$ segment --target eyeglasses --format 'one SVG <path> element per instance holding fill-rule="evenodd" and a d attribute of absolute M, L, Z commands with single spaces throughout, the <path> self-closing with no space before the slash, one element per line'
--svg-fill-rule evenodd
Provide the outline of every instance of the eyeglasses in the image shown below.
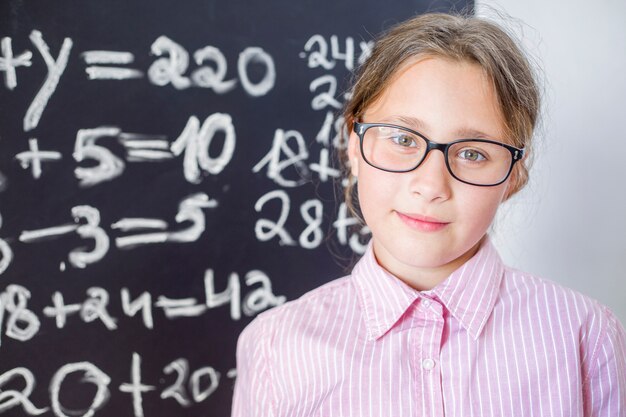
<path fill-rule="evenodd" d="M 524 150 L 499 142 L 483 139 L 462 139 L 443 144 L 433 142 L 420 133 L 405 127 L 383 123 L 364 123 L 354 122 L 354 129 L 360 140 L 360 150 L 365 161 L 371 166 L 384 171 L 401 173 L 412 171 L 419 167 L 430 151 L 436 149 L 443 152 L 447 169 L 454 178 L 464 183 L 479 186 L 494 186 L 503 183 L 509 176 L 515 163 L 523 158 Z"/>

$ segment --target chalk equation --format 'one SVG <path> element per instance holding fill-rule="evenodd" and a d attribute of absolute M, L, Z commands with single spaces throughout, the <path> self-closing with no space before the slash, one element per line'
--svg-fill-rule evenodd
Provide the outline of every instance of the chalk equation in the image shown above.
<path fill-rule="evenodd" d="M 263 310 L 286 303 L 286 296 L 274 294 L 271 280 L 265 272 L 258 270 L 248 271 L 243 277 L 237 272 L 229 273 L 224 290 L 217 290 L 214 269 L 206 269 L 204 276 L 204 299 L 200 301 L 195 297 L 173 298 L 162 295 L 154 296 L 148 291 L 144 291 L 140 294 L 132 294 L 128 288 L 120 288 L 119 293 L 122 311 L 113 315 L 109 310 L 110 291 L 100 287 L 87 288 L 84 300 L 67 303 L 62 291 L 55 291 L 50 297 L 50 305 L 44 307 L 39 314 L 31 309 L 28 304 L 31 298 L 31 291 L 23 286 L 15 284 L 8 285 L 0 295 L 0 348 L 2 344 L 2 336 L 22 342 L 29 341 L 37 335 L 41 327 L 42 318 L 53 320 L 57 330 L 65 329 L 73 315 L 82 323 L 98 323 L 108 330 L 113 331 L 118 329 L 119 314 L 130 320 L 141 313 L 140 320 L 147 330 L 154 330 L 154 309 L 161 310 L 165 319 L 173 319 L 198 317 L 213 309 L 228 306 L 230 317 L 233 321 L 241 320 L 242 316 L 253 317 Z M 241 287 L 246 290 L 245 295 Z"/>
<path fill-rule="evenodd" d="M 237 63 L 238 79 L 225 80 L 228 69 L 225 57 L 217 47 L 209 46 L 195 51 L 193 57 L 198 67 L 189 76 L 185 75 L 189 68 L 189 53 L 182 46 L 165 36 L 159 36 L 150 47 L 151 53 L 158 57 L 147 70 L 148 79 L 153 85 L 162 86 L 171 85 L 177 89 L 196 87 L 212 89 L 216 94 L 223 94 L 235 88 L 238 82 L 250 96 L 256 97 L 266 95 L 273 87 L 276 80 L 276 73 L 274 59 L 260 47 L 248 47 L 240 53 Z M 56 58 L 51 54 L 49 47 L 40 31 L 34 29 L 29 36 L 30 40 L 41 56 L 47 66 L 47 75 L 43 85 L 27 110 L 23 125 L 25 133 L 37 127 L 45 108 L 56 89 L 66 69 L 74 43 L 71 38 L 65 38 Z M 146 71 L 124 67 L 134 61 L 134 53 L 125 51 L 88 50 L 80 54 L 86 66 L 85 71 L 89 80 L 124 80 L 141 78 L 145 76 Z M 0 72 L 4 72 L 4 83 L 7 89 L 14 90 L 18 85 L 17 69 L 32 66 L 33 54 L 29 49 L 15 56 L 12 46 L 12 38 L 6 36 L 0 40 Z M 265 75 L 260 81 L 252 82 L 247 71 L 251 64 L 264 65 Z M 202 64 L 212 62 L 217 68 Z"/>
<path fill-rule="evenodd" d="M 0 415 L 9 412 L 16 412 L 17 408 L 27 415 L 36 416 L 44 414 L 60 417 L 81 416 L 89 417 L 106 411 L 106 405 L 113 395 L 129 395 L 128 416 L 131 412 L 134 417 L 144 417 L 144 397 L 150 401 L 172 401 L 184 408 L 205 402 L 220 386 L 223 381 L 234 380 L 237 371 L 233 368 L 221 372 L 211 366 L 205 365 L 193 369 L 186 358 L 176 358 L 162 368 L 160 382 L 148 383 L 142 379 L 142 355 L 133 351 L 130 366 L 128 382 L 115 383 L 110 376 L 93 363 L 86 361 L 63 364 L 53 375 L 49 384 L 49 405 L 37 404 L 30 398 L 37 383 L 36 377 L 30 369 L 23 367 L 17 367 L 0 374 Z M 85 409 L 73 409 L 62 403 L 62 395 L 73 392 L 77 387 L 84 384 L 93 385 L 95 392 L 92 397 L 88 398 L 89 404 Z"/>
<path fill-rule="evenodd" d="M 146 218 L 122 218 L 110 225 L 110 230 L 118 230 L 123 233 L 132 232 L 115 238 L 114 245 L 120 249 L 130 249 L 143 245 L 170 242 L 180 243 L 197 241 L 206 228 L 205 214 L 204 210 L 217 207 L 218 203 L 203 193 L 197 193 L 184 198 L 179 205 L 177 214 L 175 218 L 176 223 L 190 223 L 189 226 L 169 231 L 169 224 L 162 219 Z M 74 222 L 40 229 L 23 231 L 19 236 L 18 240 L 23 243 L 31 244 L 74 233 L 93 244 L 93 249 L 89 250 L 82 247 L 71 250 L 68 255 L 68 260 L 70 265 L 77 268 L 84 268 L 89 265 L 102 260 L 107 253 L 111 244 L 109 236 L 101 225 L 100 212 L 97 208 L 86 205 L 72 207 L 71 212 Z M 12 257 L 10 247 L 6 254 L 6 262 L 10 263 Z M 63 260 L 60 264 L 60 270 L 65 270 L 67 264 Z"/>

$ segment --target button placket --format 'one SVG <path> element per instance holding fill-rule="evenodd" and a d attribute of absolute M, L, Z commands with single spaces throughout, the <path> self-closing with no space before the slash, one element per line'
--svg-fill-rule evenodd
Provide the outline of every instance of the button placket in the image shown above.
<path fill-rule="evenodd" d="M 440 365 L 439 360 L 441 351 L 441 343 L 445 321 L 443 311 L 443 307 L 438 300 L 423 296 L 420 298 L 420 308 L 417 310 L 421 317 L 422 323 L 420 327 L 422 331 L 421 338 L 418 350 L 418 360 L 416 364 L 417 376 L 417 390 L 423 402 L 423 412 L 434 417 L 443 417 L 443 397 L 441 383 L 441 379 L 439 375 Z"/>

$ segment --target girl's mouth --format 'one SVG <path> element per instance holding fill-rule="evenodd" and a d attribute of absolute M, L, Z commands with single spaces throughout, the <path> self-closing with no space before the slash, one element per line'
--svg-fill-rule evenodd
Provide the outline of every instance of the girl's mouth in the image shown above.
<path fill-rule="evenodd" d="M 414 229 L 425 232 L 435 232 L 444 229 L 450 222 L 444 222 L 435 218 L 430 217 L 417 214 L 405 214 L 395 211 L 398 216 L 405 224 Z"/>

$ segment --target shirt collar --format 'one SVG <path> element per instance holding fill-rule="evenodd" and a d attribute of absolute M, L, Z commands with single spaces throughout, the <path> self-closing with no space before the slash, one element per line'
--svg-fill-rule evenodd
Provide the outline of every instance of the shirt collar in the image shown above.
<path fill-rule="evenodd" d="M 469 260 L 454 272 L 444 281 L 434 288 L 433 292 L 475 340 L 478 338 L 494 307 L 499 291 L 504 272 L 504 266 L 503 262 L 488 236 L 487 236 L 476 254 Z"/>
<path fill-rule="evenodd" d="M 488 236 L 475 255 L 431 291 L 430 295 L 438 299 L 469 333 L 475 340 L 479 336 L 494 307 L 505 266 Z M 380 338 L 396 325 L 415 301 L 422 296 L 419 292 L 385 270 L 377 262 L 370 242 L 364 255 L 353 269 L 351 278 L 355 286 L 363 313 L 369 341 Z"/>

